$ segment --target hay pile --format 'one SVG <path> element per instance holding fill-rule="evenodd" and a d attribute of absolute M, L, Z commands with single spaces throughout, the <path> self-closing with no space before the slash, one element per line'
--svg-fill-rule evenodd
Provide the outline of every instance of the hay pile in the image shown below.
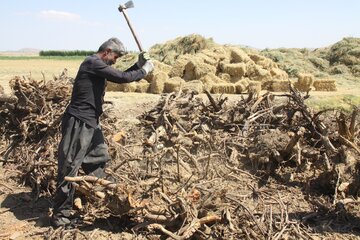
<path fill-rule="evenodd" d="M 160 77 L 160 82 L 168 82 L 163 85 L 178 84 L 170 82 L 173 77 L 179 77 L 185 81 L 204 80 L 204 89 L 214 93 L 220 93 L 221 89 L 225 89 L 223 93 L 249 93 L 248 88 L 237 92 L 220 85 L 229 86 L 234 83 L 237 89 L 237 82 L 244 79 L 261 82 L 262 90 L 275 91 L 288 91 L 285 81 L 289 81 L 293 85 L 299 85 L 296 80 L 300 74 L 312 75 L 314 80 L 332 79 L 332 75 L 337 78 L 353 79 L 360 76 L 359 52 L 360 44 L 359 38 L 345 38 L 341 41 L 329 47 L 314 49 L 267 49 L 260 51 L 254 49 L 227 45 L 220 45 L 209 39 L 196 34 L 180 37 L 162 44 L 155 45 L 149 51 L 153 59 L 156 59 L 155 72 L 145 79 L 150 85 Z M 162 87 L 163 83 L 154 83 L 156 87 L 134 87 L 122 89 L 114 84 L 109 83 L 108 91 L 132 91 L 154 93 L 161 93 L 170 91 Z M 122 70 L 132 65 L 137 59 L 137 54 L 133 53 L 119 61 L 117 67 Z M 214 75 L 222 80 L 209 81 Z M 323 88 L 313 88 L 316 92 Z M 298 90 L 305 91 L 303 87 L 299 87 Z M 337 87 L 331 87 L 333 92 Z M 214 84 L 214 90 L 211 89 Z M 211 77 L 207 77 L 208 73 Z"/>
<path fill-rule="evenodd" d="M 249 93 L 248 85 L 243 85 L 241 91 L 237 91 L 238 82 L 245 79 L 249 81 L 258 81 L 264 90 L 271 90 L 271 81 L 289 81 L 288 74 L 279 68 L 275 62 L 268 58 L 261 56 L 259 52 L 247 50 L 234 46 L 223 46 L 215 43 L 210 39 L 206 39 L 198 35 L 188 35 L 190 36 L 180 37 L 162 44 L 157 44 L 148 51 L 155 60 L 155 69 L 153 73 L 146 77 L 146 79 L 150 85 L 147 92 L 157 94 L 165 92 L 169 92 L 169 87 L 165 88 L 167 86 L 178 85 L 178 79 L 180 78 L 189 83 L 185 84 L 187 88 L 202 93 L 207 90 L 213 93 Z M 120 88 L 109 82 L 108 90 L 135 91 L 136 84 L 132 87 Z M 123 69 L 131 64 L 121 62 L 117 67 Z M 203 82 L 204 87 L 200 87 L 195 80 Z M 128 61 L 134 58 L 129 57 L 124 61 Z"/>
<path fill-rule="evenodd" d="M 271 59 L 278 64 L 279 67 L 287 72 L 290 78 L 296 78 L 298 74 L 311 74 L 317 78 L 327 78 L 332 75 L 341 75 L 345 78 L 360 77 L 360 38 L 350 38 L 345 38 L 329 47 L 314 49 L 287 49 L 283 48 L 277 49 L 265 49 L 260 53 Z"/>
<path fill-rule="evenodd" d="M 358 38 L 344 38 L 343 40 L 333 45 L 330 49 L 330 50 L 328 54 L 328 58 L 331 65 L 334 66 L 340 65 L 348 67 L 354 76 L 359 77 L 360 77 L 360 39 Z"/>

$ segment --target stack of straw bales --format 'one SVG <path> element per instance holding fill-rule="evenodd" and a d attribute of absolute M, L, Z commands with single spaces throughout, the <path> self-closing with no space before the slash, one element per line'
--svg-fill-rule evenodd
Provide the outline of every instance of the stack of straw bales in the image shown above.
<path fill-rule="evenodd" d="M 122 86 L 110 86 L 109 90 L 132 91 L 154 93 L 154 94 L 167 93 L 181 89 L 191 89 L 202 94 L 205 90 L 215 93 L 242 94 L 240 93 L 258 93 L 262 90 L 277 91 L 289 91 L 289 77 L 287 73 L 279 68 L 275 62 L 268 58 L 261 55 L 258 51 L 246 48 L 242 48 L 234 46 L 220 45 L 202 38 L 197 35 L 191 35 L 183 38 L 178 38 L 162 45 L 157 45 L 149 52 L 156 55 L 151 57 L 162 61 L 155 61 L 155 70 L 138 83 L 126 84 Z M 301 91 L 309 91 L 313 85 L 314 77 L 308 74 L 299 74 L 295 87 Z M 170 61 L 167 54 L 175 54 Z M 318 88 L 324 84 L 317 83 Z M 190 47 L 194 47 L 193 51 Z"/>

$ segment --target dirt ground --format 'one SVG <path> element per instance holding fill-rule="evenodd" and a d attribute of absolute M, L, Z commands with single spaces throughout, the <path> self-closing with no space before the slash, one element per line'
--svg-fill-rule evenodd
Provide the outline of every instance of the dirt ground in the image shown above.
<path fill-rule="evenodd" d="M 51 239 L 56 233 L 49 224 L 48 213 L 51 203 L 51 199 L 34 199 L 31 193 L 31 189 L 23 186 L 11 180 L 12 172 L 9 170 L 4 170 L 0 165 L 0 239 Z M 108 92 L 105 97 L 107 103 L 105 107 L 113 106 L 113 114 L 118 117 L 117 125 L 119 129 L 123 129 L 126 132 L 130 132 L 133 126 L 139 122 L 137 116 L 153 108 L 157 103 L 161 97 L 160 95 L 150 94 Z M 123 231 L 122 223 L 117 220 L 111 221 L 102 220 L 97 222 L 91 226 L 82 227 L 66 233 L 61 239 L 74 239 L 78 238 L 93 239 L 134 239 L 131 234 Z M 286 186 L 271 184 L 267 188 L 276 188 L 283 201 L 289 204 L 289 208 L 298 216 L 307 217 L 310 222 L 308 226 L 311 227 L 311 221 L 321 221 L 322 218 L 313 217 L 315 210 L 314 205 L 321 206 L 321 202 L 310 204 L 305 198 L 298 187 Z M 359 96 L 358 91 L 359 83 L 350 81 L 339 86 L 339 92 L 312 92 L 310 100 L 315 102 L 326 101 L 342 101 L 344 96 Z M 352 231 L 336 232 L 331 229 L 330 225 L 338 220 L 324 217 L 321 224 L 315 223 L 323 229 L 316 229 L 322 232 L 321 234 L 313 234 L 306 239 L 360 239 L 360 236 Z M 4 86 L 7 93 L 8 91 L 8 79 L 18 74 L 24 74 L 24 70 L 17 72 L 8 65 L 8 72 L 0 74 L 0 85 Z M 60 72 L 63 68 L 58 66 L 59 62 L 56 62 L 52 71 L 46 72 L 46 76 L 51 78 L 52 74 Z M 74 61 L 69 69 L 70 75 L 74 75 L 79 63 Z M 28 69 L 37 69 L 43 62 L 37 62 Z M 236 95 L 228 95 L 230 101 L 235 101 L 240 97 Z M 41 70 L 37 70 L 36 77 L 42 76 Z M 252 180 L 241 175 L 244 182 Z M 351 215 L 345 222 L 352 221 Z M 139 236 L 135 239 L 147 239 Z M 353 221 L 360 222 L 356 217 Z M 24 67 L 28 62 L 23 62 Z M 289 239 L 295 239 L 292 235 Z M 2 67 L 0 60 L 0 68 Z M 64 62 L 68 67 L 68 63 Z"/>
<path fill-rule="evenodd" d="M 30 188 L 19 185 L 11 180 L 12 171 L 5 171 L 0 165 L 0 239 L 45 239 L 53 233 L 52 229 L 49 225 L 48 214 L 48 210 L 51 204 L 49 199 L 40 199 L 36 201 L 32 197 Z M 118 121 L 117 125 L 124 130 L 129 129 L 138 122 L 137 117 L 145 111 L 153 108 L 160 98 L 160 95 L 148 94 L 143 94 L 139 99 L 139 95 L 134 93 L 109 93 L 105 100 L 109 103 L 104 107 L 113 105 L 113 113 L 118 117 Z M 122 239 L 126 238 L 126 233 L 117 232 L 119 229 L 106 222 L 99 222 L 96 226 L 80 229 L 91 239 Z"/>
<path fill-rule="evenodd" d="M 51 200 L 42 198 L 35 200 L 31 194 L 31 189 L 20 185 L 11 180 L 12 171 L 5 170 L 0 167 L 0 239 L 51 239 L 56 233 L 49 224 L 48 214 L 48 210 L 51 205 Z M 106 94 L 107 107 L 113 105 L 113 112 L 118 118 L 118 124 L 119 128 L 128 131 L 139 121 L 136 117 L 144 112 L 153 108 L 160 99 L 161 95 L 147 94 L 125 93 L 118 93 L 112 92 Z M 123 232 L 122 224 L 119 220 L 111 221 L 104 220 L 98 221 L 93 225 L 83 227 L 69 231 L 60 239 L 74 239 L 79 238 L 84 239 L 148 239 L 145 237 L 138 236 L 135 238 L 128 232 Z M 267 190 L 276 188 L 279 195 L 289 208 L 295 215 L 312 218 L 314 212 L 313 205 L 307 202 L 306 198 L 298 187 L 294 186 L 283 186 L 275 183 L 267 185 L 267 189 L 262 190 L 265 194 Z M 338 219 L 323 218 L 322 229 L 317 229 L 323 233 L 307 236 L 307 239 L 360 239 L 360 236 L 355 234 L 351 231 L 347 232 L 334 232 L 329 226 Z M 240 175 L 243 180 L 245 185 L 251 183 L 251 179 L 246 176 Z M 237 96 L 230 94 L 230 101 L 236 101 Z M 317 221 L 315 217 L 313 221 Z M 290 235 L 290 239 L 294 239 Z"/>

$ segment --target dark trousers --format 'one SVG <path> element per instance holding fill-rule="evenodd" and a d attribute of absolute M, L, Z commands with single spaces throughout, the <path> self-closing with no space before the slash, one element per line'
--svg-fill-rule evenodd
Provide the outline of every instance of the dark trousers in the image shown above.
<path fill-rule="evenodd" d="M 101 128 L 99 127 L 95 129 L 75 117 L 68 114 L 65 114 L 62 121 L 62 138 L 58 150 L 58 165 L 57 188 L 53 201 L 54 216 L 60 216 L 69 217 L 72 209 L 75 190 L 72 183 L 64 181 L 64 177 L 68 176 L 72 177 L 77 176 L 80 166 L 87 175 L 93 175 L 97 177 L 104 177 L 105 173 L 104 172 L 105 163 L 109 160 L 108 148 L 104 141 L 104 137 Z"/>

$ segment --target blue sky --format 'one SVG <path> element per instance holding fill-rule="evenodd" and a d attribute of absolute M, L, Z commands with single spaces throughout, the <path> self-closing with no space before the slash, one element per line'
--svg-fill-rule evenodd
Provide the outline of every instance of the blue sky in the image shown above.
<path fill-rule="evenodd" d="M 157 43 L 163 43 L 176 37 L 196 33 L 207 37 L 212 37 L 217 43 L 246 45 L 258 48 L 299 47 L 315 48 L 328 46 L 340 40 L 344 37 L 360 37 L 360 0 L 228 0 L 133 0 L 135 8 L 128 10 L 128 14 L 143 47 L 147 49 Z M 117 11 L 118 5 L 127 2 L 120 0 L 60 0 L 56 1 L 48 0 L 0 0 L 0 51 L 17 50 L 24 48 L 33 48 L 47 50 L 96 50 L 103 41 L 111 37 L 118 37 L 129 50 L 137 50 L 135 42 L 123 16 Z"/>

